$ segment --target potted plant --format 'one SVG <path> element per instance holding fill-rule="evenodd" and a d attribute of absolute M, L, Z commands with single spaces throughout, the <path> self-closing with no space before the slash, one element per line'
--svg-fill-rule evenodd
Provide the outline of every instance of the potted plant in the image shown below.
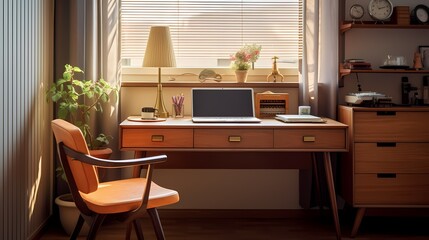
<path fill-rule="evenodd" d="M 235 72 L 237 80 L 237 82 L 242 83 L 247 81 L 247 77 L 248 71 L 251 67 L 254 69 L 254 62 L 256 62 L 259 57 L 260 52 L 261 50 L 261 46 L 255 44 L 249 45 L 246 44 L 238 51 L 233 55 L 231 55 L 231 68 L 236 71 Z"/>
<path fill-rule="evenodd" d="M 106 147 L 111 137 L 102 133 L 95 135 L 91 130 L 90 124 L 91 118 L 91 113 L 103 111 L 102 104 L 110 101 L 110 94 L 115 94 L 115 100 L 118 100 L 118 88 L 111 85 L 102 78 L 97 81 L 89 80 L 79 80 L 75 78 L 77 73 L 83 74 L 83 71 L 78 67 L 67 64 L 66 63 L 62 78 L 53 84 L 47 92 L 47 99 L 52 101 L 58 104 L 58 108 L 57 117 L 69 121 L 81 129 L 89 148 L 91 155 L 101 158 L 109 158 L 112 150 Z M 70 236 L 78 219 L 79 213 L 70 194 L 64 194 L 56 198 L 55 201 L 60 210 L 60 219 L 64 229 Z M 64 172 L 61 166 L 56 169 L 57 176 L 67 182 Z M 81 234 L 85 234 L 89 229 L 85 224 Z"/>

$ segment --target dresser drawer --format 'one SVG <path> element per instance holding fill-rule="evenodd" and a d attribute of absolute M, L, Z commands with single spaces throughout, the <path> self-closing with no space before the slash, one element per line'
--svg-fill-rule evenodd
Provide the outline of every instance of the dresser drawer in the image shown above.
<path fill-rule="evenodd" d="M 429 173 L 429 143 L 384 143 L 358 143 L 354 144 L 355 154 L 355 173 L 384 173 L 388 172 L 403 173 Z"/>
<path fill-rule="evenodd" d="M 354 138 L 355 142 L 377 142 L 381 141 L 402 142 L 429 142 L 429 124 L 427 124 L 427 119 L 429 119 L 429 112 L 414 112 L 392 111 L 374 111 L 372 112 L 354 112 Z"/>
<path fill-rule="evenodd" d="M 306 129 L 274 129 L 274 148 L 281 149 L 316 149 L 320 150 L 327 149 L 325 150 L 340 149 L 347 149 L 346 140 L 346 129 L 328 130 L 316 129 L 312 130 Z"/>
<path fill-rule="evenodd" d="M 188 148 L 186 147 L 193 148 L 193 129 L 122 129 L 122 139 L 121 143 L 123 148 L 134 148 L 132 147 L 141 148 Z"/>
<path fill-rule="evenodd" d="M 271 149 L 273 146 L 273 130 L 241 129 L 237 130 L 233 129 L 194 129 L 194 148 L 224 148 L 231 149 L 229 148 L 248 149 Z"/>
<path fill-rule="evenodd" d="M 380 205 L 425 205 L 429 204 L 429 174 L 355 174 L 354 200 L 355 204 Z"/>

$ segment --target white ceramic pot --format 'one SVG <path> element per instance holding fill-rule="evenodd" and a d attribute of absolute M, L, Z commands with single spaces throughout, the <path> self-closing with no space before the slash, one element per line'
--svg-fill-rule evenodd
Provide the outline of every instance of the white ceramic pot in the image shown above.
<path fill-rule="evenodd" d="M 59 209 L 60 220 L 64 230 L 69 236 L 72 234 L 77 222 L 80 213 L 75 204 L 73 201 L 71 194 L 66 194 L 58 196 L 55 200 L 55 203 L 58 205 Z M 83 226 L 79 235 L 80 236 L 85 236 L 88 234 L 89 230 L 89 226 L 85 221 Z"/>

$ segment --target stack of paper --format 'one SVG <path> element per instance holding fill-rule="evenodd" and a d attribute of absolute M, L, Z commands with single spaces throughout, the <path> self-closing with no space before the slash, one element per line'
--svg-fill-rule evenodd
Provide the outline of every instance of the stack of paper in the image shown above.
<path fill-rule="evenodd" d="M 326 122 L 326 120 L 320 117 L 311 115 L 291 115 L 287 114 L 285 115 L 276 115 L 275 119 L 285 122 L 292 123 L 322 123 Z"/>

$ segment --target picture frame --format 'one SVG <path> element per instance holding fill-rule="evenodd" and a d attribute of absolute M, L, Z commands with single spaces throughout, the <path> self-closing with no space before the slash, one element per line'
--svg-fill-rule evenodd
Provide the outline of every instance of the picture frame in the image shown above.
<path fill-rule="evenodd" d="M 422 60 L 424 70 L 425 69 L 429 69 L 429 46 L 420 46 L 418 47 L 420 55 Z"/>

